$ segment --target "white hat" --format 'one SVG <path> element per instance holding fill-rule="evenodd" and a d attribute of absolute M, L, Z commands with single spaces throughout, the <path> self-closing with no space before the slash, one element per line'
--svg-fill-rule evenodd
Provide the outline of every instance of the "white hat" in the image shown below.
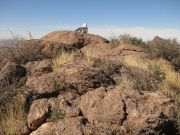
<path fill-rule="evenodd" d="M 86 22 L 80 27 L 87 28 L 87 23 Z"/>

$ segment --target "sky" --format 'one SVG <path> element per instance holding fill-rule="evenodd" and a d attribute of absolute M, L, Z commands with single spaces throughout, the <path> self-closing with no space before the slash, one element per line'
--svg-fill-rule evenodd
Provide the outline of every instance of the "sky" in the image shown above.
<path fill-rule="evenodd" d="M 89 33 L 96 34 L 106 37 L 116 36 L 124 33 L 139 37 L 145 40 L 150 40 L 156 35 L 160 36 L 164 38 L 177 38 L 180 42 L 180 0 L 0 0 L 0 39 L 5 39 L 12 38 L 11 32 L 20 36 L 27 37 L 30 31 L 34 38 L 39 38 L 48 33 L 53 31 L 60 30 L 73 30 L 80 26 L 83 22 L 87 22 L 89 29 Z"/>

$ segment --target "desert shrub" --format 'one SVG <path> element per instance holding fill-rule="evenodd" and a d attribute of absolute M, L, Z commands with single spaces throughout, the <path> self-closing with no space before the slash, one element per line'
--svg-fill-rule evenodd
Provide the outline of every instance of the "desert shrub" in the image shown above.
<path fill-rule="evenodd" d="M 175 40 L 163 40 L 166 42 L 150 42 L 148 46 L 149 46 L 149 51 L 152 56 L 158 58 L 163 58 L 169 61 L 174 65 L 177 70 L 180 69 L 180 44 Z"/>
<path fill-rule="evenodd" d="M 166 75 L 164 71 L 157 65 L 148 65 L 148 68 L 149 70 L 154 76 L 158 81 L 163 81 L 166 77 Z"/>
<path fill-rule="evenodd" d="M 145 44 L 147 43 L 145 42 L 140 38 L 132 36 L 128 34 L 122 34 L 120 35 L 116 37 L 117 36 L 112 36 L 110 39 L 111 44 L 113 45 L 121 41 L 124 41 L 122 42 L 126 43 L 138 46 L 145 48 L 149 47 Z"/>
<path fill-rule="evenodd" d="M 0 109 L 7 103 L 9 103 L 13 98 L 14 97 L 20 92 L 22 91 L 22 86 L 24 86 L 26 79 L 24 76 L 23 78 L 19 79 L 13 79 L 11 85 L 8 80 L 6 80 L 0 81 Z"/>
<path fill-rule="evenodd" d="M 23 64 L 30 61 L 32 61 L 41 60 L 49 57 L 39 51 L 43 48 L 41 47 L 43 47 L 41 43 L 36 41 L 39 41 L 37 40 L 27 40 L 21 37 L 17 36 L 13 36 L 14 39 L 12 40 L 15 41 L 10 44 L 5 46 L 1 46 L 0 49 L 0 67 L 1 69 L 3 65 L 8 62 L 15 62 L 19 64 Z"/>
<path fill-rule="evenodd" d="M 151 72 L 137 68 L 133 67 L 130 67 L 130 76 L 131 74 L 130 78 L 133 78 L 131 79 L 133 83 L 134 81 L 134 89 L 141 91 L 153 91 L 158 89 L 159 81 Z"/>
<path fill-rule="evenodd" d="M 158 81 L 150 74 L 147 74 L 147 73 L 143 71 L 145 73 L 142 73 L 142 70 L 136 71 L 129 71 L 129 74 L 122 75 L 121 78 L 120 78 L 118 83 L 123 89 L 128 90 L 146 91 L 153 91 L 157 90 L 158 85 Z"/>
<path fill-rule="evenodd" d="M 0 133 L 2 134 L 9 135 L 19 135 L 23 126 L 24 126 L 26 118 L 26 114 L 24 110 L 24 105 L 22 101 L 19 100 L 21 99 L 13 99 L 15 100 L 11 100 L 13 101 L 5 105 L 4 106 L 3 110 L 1 107 L 0 111 L 1 115 L 0 116 L 0 121 L 1 129 Z"/>
<path fill-rule="evenodd" d="M 132 88 L 139 90 L 157 90 L 159 86 L 163 81 L 166 77 L 166 74 L 163 69 L 159 67 L 156 63 L 154 63 L 149 59 L 145 59 L 141 57 L 136 57 L 129 55 L 125 56 L 124 55 L 123 63 L 128 67 L 130 71 L 128 72 L 132 75 L 127 77 L 129 78 L 124 78 L 126 79 L 125 82 L 130 82 L 129 86 L 130 85 L 134 87 Z M 133 85 L 132 84 L 133 82 Z"/>
<path fill-rule="evenodd" d="M 118 74 L 122 66 L 120 62 L 118 62 L 106 59 L 95 59 L 94 62 L 93 66 L 102 70 L 106 75 L 110 76 L 114 74 Z"/>
<path fill-rule="evenodd" d="M 123 34 L 119 36 L 119 39 L 126 42 L 130 44 L 137 45 L 145 45 L 145 41 L 144 43 L 143 40 L 140 38 L 132 36 L 128 34 Z"/>

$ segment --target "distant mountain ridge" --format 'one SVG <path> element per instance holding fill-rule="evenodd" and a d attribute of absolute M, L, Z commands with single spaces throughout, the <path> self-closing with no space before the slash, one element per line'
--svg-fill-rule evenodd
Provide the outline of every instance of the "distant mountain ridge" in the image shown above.
<path fill-rule="evenodd" d="M 14 43 L 15 41 L 15 39 L 0 39 L 0 46 L 5 45 L 10 45 Z"/>

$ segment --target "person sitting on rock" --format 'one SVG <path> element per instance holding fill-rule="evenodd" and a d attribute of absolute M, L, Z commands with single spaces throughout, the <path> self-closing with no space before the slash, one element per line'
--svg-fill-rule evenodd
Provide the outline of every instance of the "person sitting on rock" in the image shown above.
<path fill-rule="evenodd" d="M 88 31 L 88 27 L 86 21 L 82 26 L 75 30 L 75 31 L 83 33 L 87 33 Z"/>

